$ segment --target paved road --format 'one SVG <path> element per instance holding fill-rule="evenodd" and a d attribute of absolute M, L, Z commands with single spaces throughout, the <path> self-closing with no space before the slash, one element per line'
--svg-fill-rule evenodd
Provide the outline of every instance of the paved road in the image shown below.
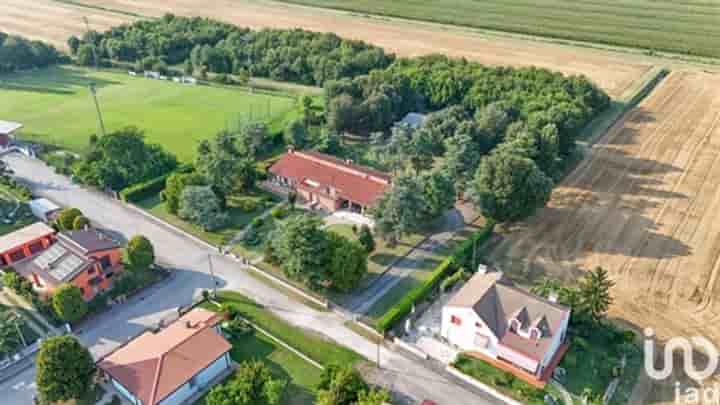
<path fill-rule="evenodd" d="M 96 357 L 103 355 L 149 326 L 168 316 L 180 306 L 188 304 L 200 291 L 211 287 L 211 278 L 208 274 L 207 262 L 210 251 L 207 247 L 151 221 L 141 214 L 98 193 L 88 191 L 70 183 L 66 177 L 57 175 L 41 162 L 15 154 L 4 158 L 15 171 L 18 177 L 29 184 L 36 194 L 49 198 L 63 205 L 77 207 L 94 221 L 116 231 L 127 239 L 136 234 L 144 234 L 154 243 L 159 260 L 175 268 L 175 276 L 164 284 L 146 292 L 85 326 L 78 335 Z M 252 297 L 292 324 L 313 330 L 347 346 L 369 359 L 375 359 L 377 348 L 373 343 L 345 327 L 343 318 L 333 313 L 317 311 L 294 300 L 245 273 L 235 262 L 223 257 L 213 257 L 215 273 L 221 281 L 222 288 L 232 289 Z M 395 391 L 413 402 L 428 398 L 443 404 L 465 405 L 498 404 L 496 400 L 481 396 L 456 384 L 417 361 L 413 361 L 393 351 L 382 348 L 380 358 L 386 374 L 382 379 Z M 30 404 L 34 389 L 32 382 L 34 378 L 34 368 L 0 385 L 3 404 Z"/>

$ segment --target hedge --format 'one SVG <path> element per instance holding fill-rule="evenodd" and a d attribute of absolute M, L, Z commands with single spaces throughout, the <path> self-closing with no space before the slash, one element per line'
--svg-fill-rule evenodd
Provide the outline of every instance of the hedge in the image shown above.
<path fill-rule="evenodd" d="M 165 188 L 167 179 L 175 172 L 186 173 L 192 170 L 192 167 L 188 165 L 181 165 L 174 171 L 147 181 L 132 185 L 120 191 L 119 196 L 122 201 L 129 203 L 135 203 L 151 197 L 161 192 Z"/>
<path fill-rule="evenodd" d="M 148 181 L 136 184 L 123 189 L 119 194 L 121 200 L 130 203 L 135 203 L 153 196 L 162 191 L 165 187 L 167 178 L 172 174 L 170 173 L 155 178 Z"/>
<path fill-rule="evenodd" d="M 494 227 L 494 222 L 488 222 L 481 230 L 477 232 L 470 238 L 466 240 L 448 257 L 435 268 L 424 284 L 414 289 L 404 296 L 403 299 L 387 311 L 376 323 L 376 329 L 383 334 L 391 328 L 410 313 L 414 305 L 423 300 L 453 271 L 465 264 L 467 259 L 472 255 L 472 250 L 475 243 L 480 244 L 489 239 L 492 234 Z"/>

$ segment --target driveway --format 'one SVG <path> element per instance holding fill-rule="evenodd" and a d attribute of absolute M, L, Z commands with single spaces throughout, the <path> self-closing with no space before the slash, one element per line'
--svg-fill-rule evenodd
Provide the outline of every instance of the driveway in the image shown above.
<path fill-rule="evenodd" d="M 175 269 L 175 274 L 171 279 L 88 323 L 78 334 L 83 343 L 88 346 L 95 357 L 102 356 L 143 330 L 168 316 L 180 306 L 189 304 L 194 296 L 202 290 L 211 288 L 212 280 L 208 273 L 208 255 L 214 251 L 147 218 L 143 215 L 99 193 L 86 190 L 70 183 L 68 178 L 55 174 L 41 162 L 15 154 L 3 158 L 14 170 L 19 180 L 26 182 L 36 194 L 50 199 L 62 205 L 77 207 L 92 220 L 120 233 L 126 240 L 136 234 L 143 234 L 154 243 L 159 261 Z M 345 319 L 331 312 L 320 312 L 302 304 L 250 276 L 235 262 L 224 257 L 212 257 L 214 270 L 223 288 L 238 291 L 256 300 L 293 325 L 313 330 L 347 346 L 369 359 L 376 359 L 377 346 L 344 326 Z M 498 401 L 469 390 L 420 363 L 390 350 L 381 347 L 380 355 L 384 378 L 390 388 L 412 401 L 431 399 L 441 404 L 451 403 L 455 405 L 497 404 Z M 32 404 L 34 368 L 0 385 L 4 404 Z"/>

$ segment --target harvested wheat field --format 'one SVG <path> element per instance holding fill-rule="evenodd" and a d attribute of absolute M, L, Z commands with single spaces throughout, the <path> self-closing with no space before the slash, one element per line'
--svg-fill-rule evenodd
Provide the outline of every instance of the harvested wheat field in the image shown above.
<path fill-rule="evenodd" d="M 584 271 L 600 265 L 610 271 L 617 283 L 612 315 L 640 327 L 654 327 L 660 337 L 702 333 L 720 344 L 720 303 L 717 299 L 720 268 L 720 178 L 720 76 L 700 73 L 677 72 L 672 74 L 622 122 L 615 125 L 592 149 L 589 157 L 556 189 L 548 206 L 527 222 L 509 229 L 495 248 L 491 259 L 528 283 L 543 276 L 574 278 Z"/>
<path fill-rule="evenodd" d="M 90 28 L 96 30 L 103 30 L 132 20 L 132 17 L 104 11 L 71 5 L 50 0 L 1 0 L 0 5 L 0 31 L 48 42 L 61 48 L 66 46 L 67 39 L 74 34 L 81 34 L 86 30 L 83 17 L 87 17 Z"/>
<path fill-rule="evenodd" d="M 485 64 L 522 66 L 533 65 L 570 74 L 585 74 L 612 96 L 618 97 L 648 70 L 652 65 L 633 56 L 594 49 L 515 39 L 509 37 L 479 35 L 466 30 L 443 27 L 431 24 L 413 23 L 368 18 L 335 11 L 304 7 L 259 0 L 209 0 L 201 2 L 194 0 L 79 0 L 78 2 L 109 9 L 151 17 L 158 17 L 169 12 L 180 15 L 210 17 L 252 28 L 297 28 L 336 33 L 340 36 L 367 41 L 403 56 L 414 56 L 436 53 L 471 59 Z M 19 33 L 35 33 L 34 37 L 42 37 L 56 42 L 59 38 L 55 34 L 65 36 L 83 31 L 82 24 L 75 24 L 76 18 L 54 24 L 42 23 L 55 20 L 56 9 L 64 9 L 65 14 L 76 15 L 78 8 L 46 0 L 41 0 L 31 7 L 19 7 L 25 0 L 6 0 L 13 10 L 10 16 L 0 17 L 0 22 L 19 24 L 25 29 L 13 29 Z M 104 13 L 90 8 L 87 13 L 99 13 L 97 24 L 105 24 Z M 115 18 L 126 20 L 132 18 L 118 13 Z"/>

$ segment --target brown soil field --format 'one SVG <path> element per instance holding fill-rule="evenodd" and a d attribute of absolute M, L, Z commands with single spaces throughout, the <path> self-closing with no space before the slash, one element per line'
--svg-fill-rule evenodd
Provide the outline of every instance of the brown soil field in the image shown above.
<path fill-rule="evenodd" d="M 61 48 L 65 47 L 67 39 L 74 34 L 80 34 L 86 30 L 83 17 L 87 17 L 91 29 L 104 30 L 116 25 L 132 20 L 129 16 L 56 2 L 51 0 L 1 0 L 0 5 L 0 31 L 23 36 L 34 39 L 46 41 Z"/>
<path fill-rule="evenodd" d="M 650 68 L 651 63 L 628 54 L 551 43 L 477 34 L 467 30 L 444 27 L 438 25 L 366 18 L 346 13 L 256 0 L 209 0 L 201 2 L 193 0 L 84 0 L 86 4 L 148 16 L 157 17 L 169 12 L 181 15 L 212 17 L 239 25 L 254 28 L 297 28 L 336 33 L 344 37 L 368 41 L 403 56 L 414 56 L 433 53 L 439 53 L 466 58 L 490 65 L 536 66 L 571 74 L 585 74 L 613 96 L 618 97 Z M 68 35 L 84 31 L 81 18 L 85 14 L 96 27 L 106 27 L 131 18 L 120 14 L 110 15 L 103 11 L 80 8 L 47 0 L 32 1 L 30 6 L 23 0 L 4 0 L 0 10 L 7 7 L 11 10 L 0 17 L 0 26 L 6 26 L 10 31 L 62 44 Z"/>

